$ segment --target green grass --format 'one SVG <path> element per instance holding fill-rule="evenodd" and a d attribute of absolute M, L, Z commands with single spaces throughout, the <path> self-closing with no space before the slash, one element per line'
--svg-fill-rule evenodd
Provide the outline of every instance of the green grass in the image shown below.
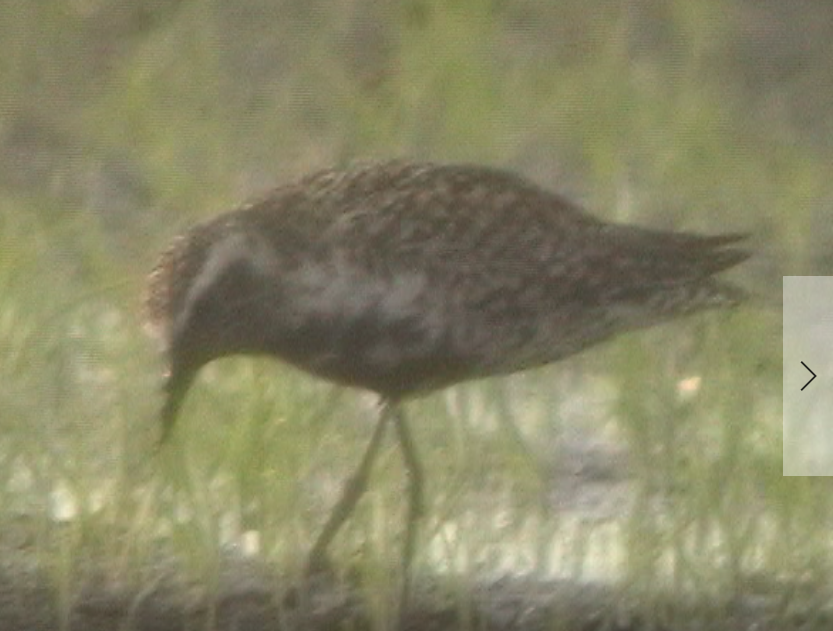
<path fill-rule="evenodd" d="M 633 17 L 610 6 L 589 14 L 581 4 L 530 3 L 525 10 L 494 3 L 415 3 L 411 10 L 381 12 L 378 48 L 362 49 L 348 2 L 329 12 L 243 20 L 196 1 L 114 52 L 113 65 L 89 80 L 84 16 L 43 9 L 0 15 L 5 30 L 5 112 L 0 132 L 24 109 L 76 149 L 33 190 L 4 189 L 0 203 L 0 545 L 44 567 L 69 610 L 81 575 L 96 571 L 142 590 L 170 568 L 211 590 L 225 556 L 257 540 L 257 553 L 289 576 L 297 576 L 315 534 L 369 438 L 372 405 L 361 393 L 340 392 L 271 361 L 227 359 L 205 370 L 190 395 L 170 446 L 155 452 L 162 363 L 140 331 L 139 287 L 156 251 L 179 228 L 293 173 L 370 156 L 404 155 L 494 163 L 523 171 L 551 188 L 565 187 L 606 218 L 709 231 L 754 230 L 763 258 L 737 273 L 765 302 L 780 293 L 767 262 L 808 269 L 813 208 L 830 195 L 827 159 L 786 141 L 793 129 L 785 119 L 755 121 L 718 59 L 737 32 L 727 24 L 714 31 L 724 3 L 711 0 L 695 11 L 681 0 L 662 18 L 673 46 L 634 53 L 629 42 L 640 36 Z M 676 591 L 707 602 L 761 590 L 779 597 L 783 613 L 823 607 L 831 560 L 827 522 L 832 505 L 826 481 L 781 477 L 780 320 L 757 302 L 731 315 L 710 315 L 628 337 L 576 360 L 525 376 L 471 385 L 408 404 L 420 452 L 427 464 L 429 511 L 416 564 L 421 573 L 443 568 L 456 578 L 461 618 L 468 616 L 467 583 L 517 566 L 544 575 L 558 564 L 577 576 L 590 573 L 593 555 L 611 558 L 624 593 L 663 611 L 663 596 Z M 574 523 L 547 503 L 559 478 L 557 441 L 576 422 L 626 448 L 636 503 L 613 524 Z M 393 444 L 378 462 L 371 489 L 334 550 L 342 573 L 354 567 L 383 624 L 396 593 L 388 577 L 404 519 L 402 466 Z M 110 215 L 94 209 L 85 178 L 112 155 L 126 154 L 136 166 L 133 176 L 152 191 L 153 205 Z M 44 99 L 27 77 L 40 71 L 64 101 Z"/>

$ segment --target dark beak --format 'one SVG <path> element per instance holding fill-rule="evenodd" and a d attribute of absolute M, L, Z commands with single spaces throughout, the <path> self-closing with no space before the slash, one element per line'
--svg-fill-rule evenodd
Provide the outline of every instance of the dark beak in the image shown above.
<path fill-rule="evenodd" d="M 192 370 L 179 371 L 172 369 L 167 378 L 164 388 L 166 396 L 160 415 L 162 429 L 158 445 L 159 448 L 163 447 L 169 440 L 180 409 L 183 401 L 197 372 Z"/>

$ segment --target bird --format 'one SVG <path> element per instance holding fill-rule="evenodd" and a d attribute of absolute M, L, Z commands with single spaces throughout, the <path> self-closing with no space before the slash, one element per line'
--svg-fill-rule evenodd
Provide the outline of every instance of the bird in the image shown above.
<path fill-rule="evenodd" d="M 312 547 L 307 564 L 309 572 L 324 563 L 328 548 L 367 488 L 369 475 L 388 427 L 393 425 L 408 476 L 408 509 L 403 537 L 401 609 L 407 601 L 419 519 L 424 515 L 424 473 L 403 408 L 404 401 L 466 381 L 518 372 L 556 362 L 623 332 L 642 328 L 704 310 L 735 306 L 748 296 L 743 289 L 716 276 L 750 257 L 742 234 L 703 235 L 604 222 L 568 199 L 507 170 L 486 166 L 409 161 L 400 159 L 322 170 L 278 187 L 256 200 L 198 224 L 174 239 L 149 276 L 145 294 L 146 323 L 162 344 L 167 361 L 161 421 L 161 443 L 167 442 L 186 394 L 203 365 L 229 355 L 267 355 L 328 381 L 377 393 L 380 403 L 375 427 L 363 456 Z"/>

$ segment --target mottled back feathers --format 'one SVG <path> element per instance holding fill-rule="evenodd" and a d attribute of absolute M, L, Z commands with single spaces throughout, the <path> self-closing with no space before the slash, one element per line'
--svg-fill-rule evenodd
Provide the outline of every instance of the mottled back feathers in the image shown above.
<path fill-rule="evenodd" d="M 617 333 L 699 310 L 730 305 L 743 299 L 743 291 L 713 276 L 743 261 L 749 253 L 737 247 L 740 235 L 708 237 L 603 223 L 564 199 L 512 174 L 487 168 L 392 162 L 345 170 L 323 171 L 277 189 L 259 201 L 199 225 L 174 241 L 150 276 L 147 295 L 148 322 L 167 348 L 173 380 L 179 370 L 191 374 L 213 358 L 235 353 L 271 354 L 320 376 L 397 397 L 487 375 L 506 373 L 555 361 Z"/>

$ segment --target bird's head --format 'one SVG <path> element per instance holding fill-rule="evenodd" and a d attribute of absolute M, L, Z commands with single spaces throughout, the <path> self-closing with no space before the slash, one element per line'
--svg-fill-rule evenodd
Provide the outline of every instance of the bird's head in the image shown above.
<path fill-rule="evenodd" d="M 257 235 L 251 236 L 239 227 L 239 220 L 234 214 L 198 226 L 175 240 L 163 254 L 148 280 L 145 303 L 147 329 L 160 343 L 168 362 L 165 380 L 165 400 L 161 411 L 162 443 L 169 437 L 188 391 L 201 367 L 217 358 L 241 352 L 257 352 L 263 344 L 262 336 L 264 328 L 259 304 L 264 295 L 264 280 L 275 275 L 267 245 Z"/>

